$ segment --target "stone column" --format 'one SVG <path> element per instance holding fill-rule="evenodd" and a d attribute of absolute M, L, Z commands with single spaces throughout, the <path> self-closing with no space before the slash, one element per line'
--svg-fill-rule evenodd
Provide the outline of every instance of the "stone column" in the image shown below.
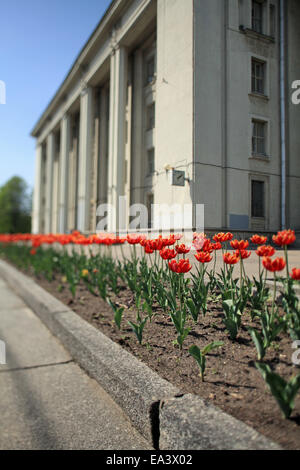
<path fill-rule="evenodd" d="M 55 141 L 53 131 L 47 136 L 47 146 L 46 169 L 46 199 L 45 222 L 45 233 L 50 233 L 52 225 L 52 205 L 53 183 L 53 167 L 55 147 Z"/>
<path fill-rule="evenodd" d="M 118 229 L 119 211 L 119 196 L 124 196 L 125 158 L 125 118 L 126 100 L 127 78 L 127 50 L 123 47 L 116 46 L 111 54 L 110 73 L 110 118 L 109 141 L 109 159 L 108 180 L 109 184 L 108 191 L 108 203 L 115 209 L 110 212 L 108 219 L 108 227 L 109 231 L 113 232 Z"/>
<path fill-rule="evenodd" d="M 89 227 L 90 199 L 91 199 L 90 188 L 91 165 L 92 149 L 92 123 L 93 115 L 92 111 L 93 107 L 93 92 L 92 88 L 88 87 L 82 90 L 80 102 L 80 124 L 79 147 L 79 163 L 78 186 L 78 229 L 83 232 L 88 231 Z"/>
<path fill-rule="evenodd" d="M 60 158 L 59 151 L 57 148 L 57 141 L 56 143 L 55 156 L 53 166 L 53 183 L 52 206 L 52 225 L 51 230 L 54 234 L 58 233 L 58 212 L 59 190 L 59 170 Z"/>
<path fill-rule="evenodd" d="M 142 156 L 144 154 L 143 143 L 143 58 L 141 50 L 137 50 L 134 56 L 133 103 L 133 125 L 132 140 L 131 183 L 131 200 L 131 204 L 140 203 L 144 203 L 144 171 L 143 173 L 144 168 Z"/>
<path fill-rule="evenodd" d="M 70 116 L 66 114 L 62 119 L 61 123 L 60 162 L 60 182 L 59 186 L 60 190 L 59 195 L 59 224 L 58 229 L 60 233 L 66 232 L 67 226 L 68 185 L 68 164 L 69 160 L 70 140 Z"/>
<path fill-rule="evenodd" d="M 41 208 L 42 186 L 41 188 L 42 182 L 41 178 L 42 174 L 42 145 L 37 143 L 36 149 L 35 172 L 35 182 L 33 200 L 32 223 L 32 233 L 36 234 L 40 233 L 41 229 Z"/>
<path fill-rule="evenodd" d="M 100 103 L 100 142 L 99 149 L 100 153 L 99 170 L 99 188 L 98 190 L 99 198 L 98 202 L 102 204 L 107 202 L 108 172 L 107 166 L 108 154 L 108 112 L 107 114 L 109 94 L 107 87 L 103 87 L 101 90 Z"/>

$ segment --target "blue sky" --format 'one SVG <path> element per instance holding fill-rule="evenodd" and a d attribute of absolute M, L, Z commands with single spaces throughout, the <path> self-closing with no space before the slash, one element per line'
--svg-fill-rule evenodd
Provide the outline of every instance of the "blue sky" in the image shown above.
<path fill-rule="evenodd" d="M 0 186 L 14 175 L 22 176 L 32 188 L 34 181 L 35 141 L 30 135 L 31 130 L 62 82 L 84 44 L 91 34 L 111 2 L 107 0 L 11 0 L 1 2 L 0 13 L 0 80 L 6 83 L 6 105 L 0 104 Z"/>

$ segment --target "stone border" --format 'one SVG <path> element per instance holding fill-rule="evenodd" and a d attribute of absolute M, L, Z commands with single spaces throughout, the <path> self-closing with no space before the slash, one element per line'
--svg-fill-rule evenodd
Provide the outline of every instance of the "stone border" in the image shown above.
<path fill-rule="evenodd" d="M 206 402 L 196 395 L 185 394 L 155 373 L 151 369 L 111 340 L 38 285 L 33 280 L 0 259 L 0 275 L 36 314 L 62 343 L 81 367 L 105 389 L 126 414 L 138 431 L 158 450 L 244 449 L 248 450 L 265 449 L 280 449 L 280 446 L 272 442 L 247 425 Z"/>

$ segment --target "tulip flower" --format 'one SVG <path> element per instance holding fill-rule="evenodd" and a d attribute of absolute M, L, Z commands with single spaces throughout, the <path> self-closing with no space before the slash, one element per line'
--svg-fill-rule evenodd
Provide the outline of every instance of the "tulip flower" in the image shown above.
<path fill-rule="evenodd" d="M 293 267 L 292 272 L 291 278 L 294 280 L 300 281 L 300 269 L 294 268 Z"/>
<path fill-rule="evenodd" d="M 186 246 L 185 244 L 180 244 L 182 245 L 176 245 L 175 249 L 178 254 L 185 254 L 189 253 L 189 252 L 191 248 Z"/>
<path fill-rule="evenodd" d="M 296 239 L 295 232 L 296 231 L 292 230 L 288 229 L 290 230 L 286 230 L 280 231 L 276 234 L 278 235 L 274 235 L 273 238 L 274 243 L 281 247 L 290 245 L 290 244 L 294 243 Z"/>
<path fill-rule="evenodd" d="M 267 241 L 267 237 L 265 236 L 260 236 L 256 234 L 257 235 L 253 235 L 250 240 L 251 240 L 252 243 L 258 245 L 264 245 Z"/>
<path fill-rule="evenodd" d="M 164 260 L 169 260 L 175 258 L 177 255 L 176 251 L 172 249 L 165 248 L 159 251 L 160 255 Z"/>
<path fill-rule="evenodd" d="M 137 234 L 128 234 L 127 237 L 127 242 L 131 245 L 135 245 L 140 243 L 142 239 L 147 238 L 143 235 Z"/>
<path fill-rule="evenodd" d="M 212 260 L 212 256 L 207 252 L 198 252 L 198 253 L 194 255 L 197 260 L 201 263 L 207 263 L 211 261 Z"/>
<path fill-rule="evenodd" d="M 233 265 L 238 263 L 240 259 L 239 255 L 235 254 L 232 254 L 228 252 L 223 255 L 224 262 L 227 264 L 232 265 Z"/>
<path fill-rule="evenodd" d="M 279 246 L 284 247 L 285 257 L 287 278 L 289 278 L 288 259 L 288 253 L 287 249 L 288 245 L 294 243 L 296 239 L 295 232 L 294 230 L 289 229 L 289 230 L 278 231 L 277 235 L 274 235 L 273 238 L 274 243 L 278 245 Z"/>
<path fill-rule="evenodd" d="M 148 243 L 146 243 L 144 247 L 144 250 L 146 254 L 152 254 L 154 253 L 154 249 L 152 249 L 150 244 Z"/>
<path fill-rule="evenodd" d="M 168 265 L 169 265 L 170 270 L 176 273 L 186 273 L 190 271 L 192 267 L 188 260 L 180 259 L 177 263 L 174 259 L 170 261 L 169 261 Z"/>
<path fill-rule="evenodd" d="M 257 250 L 256 249 L 256 254 L 260 257 L 270 257 L 274 255 L 276 250 L 275 249 L 274 247 L 267 245 L 262 245 L 264 246 L 259 246 Z"/>
<path fill-rule="evenodd" d="M 220 233 L 214 235 L 213 239 L 216 243 L 217 242 L 223 243 L 227 241 L 231 241 L 233 237 L 233 234 L 229 232 L 227 233 L 220 232 Z"/>
<path fill-rule="evenodd" d="M 233 249 L 241 251 L 241 250 L 245 250 L 247 249 L 249 245 L 249 241 L 247 240 L 234 240 L 230 242 L 230 243 Z"/>
<path fill-rule="evenodd" d="M 238 257 L 239 255 L 241 259 L 246 259 L 250 257 L 251 256 L 251 252 L 246 250 L 236 250 L 236 254 Z"/>
<path fill-rule="evenodd" d="M 275 273 L 283 270 L 286 264 L 284 259 L 279 257 L 275 259 L 272 260 L 270 257 L 264 257 L 262 263 L 263 261 L 263 266 L 269 271 Z"/>

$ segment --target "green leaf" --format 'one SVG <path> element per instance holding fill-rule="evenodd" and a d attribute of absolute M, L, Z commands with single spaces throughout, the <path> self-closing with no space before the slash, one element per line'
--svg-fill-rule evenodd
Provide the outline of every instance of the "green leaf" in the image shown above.
<path fill-rule="evenodd" d="M 199 348 L 195 345 L 194 345 L 189 348 L 189 352 L 195 360 L 199 363 L 202 354 Z"/>
<path fill-rule="evenodd" d="M 215 349 L 224 345 L 224 342 L 220 341 L 215 341 L 209 344 L 204 348 L 203 348 L 201 352 L 203 356 L 204 356 L 214 349 Z"/>
<path fill-rule="evenodd" d="M 195 323 L 197 322 L 199 314 L 199 311 L 196 306 L 193 300 L 189 298 L 190 299 L 187 299 L 186 303 L 190 313 Z"/>
<path fill-rule="evenodd" d="M 119 330 L 120 330 L 121 326 L 121 322 L 123 313 L 124 311 L 124 307 L 119 307 L 121 308 L 116 309 L 114 317 L 114 320 Z"/>
<path fill-rule="evenodd" d="M 285 418 L 289 418 L 294 407 L 294 400 L 297 393 L 300 387 L 300 373 L 295 377 L 291 378 L 289 382 L 286 382 L 284 379 L 274 372 L 272 372 L 269 366 L 265 364 L 261 363 L 255 363 L 256 367 L 260 372 L 270 389 L 273 396 L 277 402 Z"/>
<path fill-rule="evenodd" d="M 236 321 L 231 318 L 225 318 L 224 321 L 224 323 L 229 333 L 231 339 L 234 340 L 235 340 L 238 332 L 238 326 Z"/>
<path fill-rule="evenodd" d="M 262 360 L 265 355 L 266 349 L 264 346 L 264 343 L 262 337 L 258 331 L 253 328 L 248 328 L 248 330 L 254 343 L 257 350 L 258 358 L 258 360 Z"/>

